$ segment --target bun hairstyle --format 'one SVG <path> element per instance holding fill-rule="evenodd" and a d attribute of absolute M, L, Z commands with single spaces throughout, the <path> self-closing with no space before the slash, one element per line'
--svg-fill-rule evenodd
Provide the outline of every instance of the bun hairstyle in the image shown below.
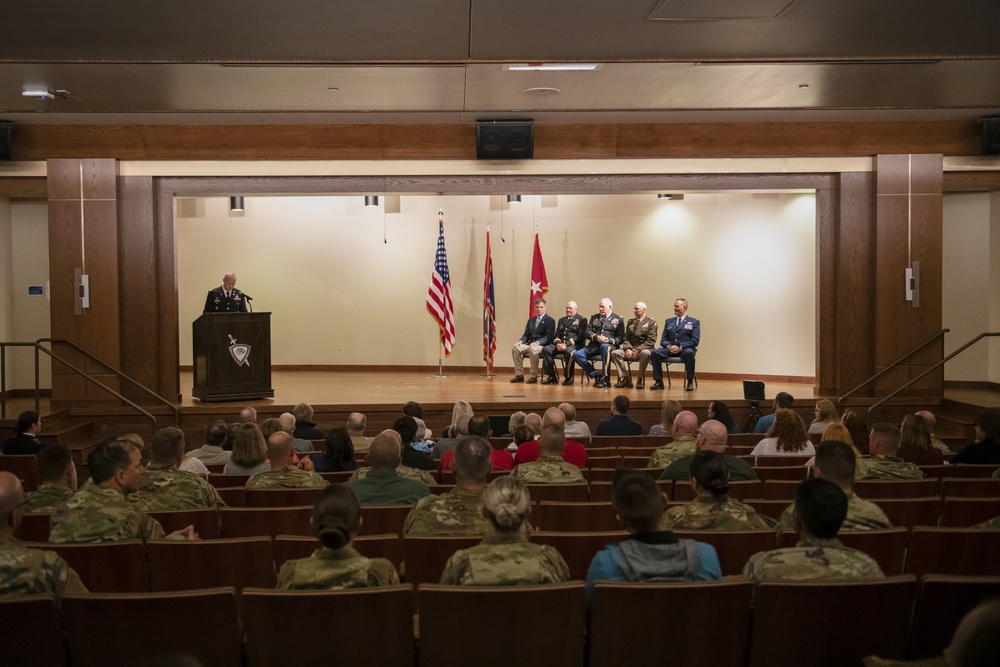
<path fill-rule="evenodd" d="M 345 547 L 360 528 L 360 503 L 355 491 L 342 484 L 335 484 L 323 490 L 318 496 L 313 509 L 313 529 L 322 546 L 332 549 L 339 549 Z"/>
<path fill-rule="evenodd" d="M 696 480 L 698 486 L 717 497 L 721 497 L 727 495 L 730 489 L 728 478 L 728 469 L 723 455 L 713 451 L 703 450 L 696 453 L 692 459 L 690 466 L 691 477 Z"/>
<path fill-rule="evenodd" d="M 505 532 L 516 532 L 525 521 L 529 509 L 530 497 L 527 488 L 520 480 L 505 475 L 497 478 L 488 485 L 483 495 L 484 508 L 488 517 L 497 530 Z"/>

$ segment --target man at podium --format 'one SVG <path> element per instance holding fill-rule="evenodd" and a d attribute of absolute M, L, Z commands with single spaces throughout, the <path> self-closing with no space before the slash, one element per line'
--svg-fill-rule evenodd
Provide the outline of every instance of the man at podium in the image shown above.
<path fill-rule="evenodd" d="M 221 286 L 209 291 L 206 300 L 203 313 L 221 312 L 247 312 L 247 297 L 239 290 L 235 288 L 237 277 L 235 273 L 226 273 Z"/>

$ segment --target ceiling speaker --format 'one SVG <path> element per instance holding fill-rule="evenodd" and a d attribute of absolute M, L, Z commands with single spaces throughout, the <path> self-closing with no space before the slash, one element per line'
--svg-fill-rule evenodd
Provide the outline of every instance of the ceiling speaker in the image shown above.
<path fill-rule="evenodd" d="M 12 160 L 11 129 L 12 126 L 10 122 L 6 121 L 0 121 L 0 162 Z"/>
<path fill-rule="evenodd" d="M 984 155 L 996 155 L 1000 154 L 1000 117 L 987 117 L 982 119 L 982 151 Z"/>
<path fill-rule="evenodd" d="M 477 159 L 495 160 L 528 159 L 533 158 L 533 125 L 531 120 L 501 121 L 477 121 Z"/>

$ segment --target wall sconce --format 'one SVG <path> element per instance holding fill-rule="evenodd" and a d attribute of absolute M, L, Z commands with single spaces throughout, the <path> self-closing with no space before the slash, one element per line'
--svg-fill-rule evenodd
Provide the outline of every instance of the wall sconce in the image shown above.
<path fill-rule="evenodd" d="M 368 195 L 364 197 L 365 203 L 364 202 L 365 207 L 379 207 L 378 196 Z"/>
<path fill-rule="evenodd" d="M 230 204 L 230 212 L 244 212 L 244 196 L 230 196 L 229 200 Z"/>

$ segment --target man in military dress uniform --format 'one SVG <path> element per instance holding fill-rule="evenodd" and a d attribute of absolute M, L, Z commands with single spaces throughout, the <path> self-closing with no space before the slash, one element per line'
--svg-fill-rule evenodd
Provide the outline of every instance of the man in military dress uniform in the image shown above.
<path fill-rule="evenodd" d="M 586 337 L 586 320 L 577 311 L 577 302 L 569 301 L 565 307 L 566 316 L 560 319 L 556 327 L 554 337 L 550 344 L 542 347 L 543 370 L 545 377 L 540 384 L 557 384 L 554 362 L 554 357 L 561 357 L 565 359 L 565 375 L 563 385 L 572 385 L 574 381 L 574 366 L 572 358 L 577 346 Z"/>
<path fill-rule="evenodd" d="M 206 300 L 203 313 L 221 312 L 247 312 L 247 299 L 241 291 L 235 288 L 237 277 L 235 273 L 228 273 L 224 276 L 222 286 L 209 291 Z"/>
<path fill-rule="evenodd" d="M 695 357 L 700 339 L 700 321 L 695 318 L 687 316 L 688 302 L 683 298 L 677 298 L 674 304 L 675 317 L 665 321 L 660 347 L 652 352 L 654 383 L 650 390 L 664 390 L 662 368 L 663 361 L 671 357 L 680 357 L 685 367 L 685 391 L 693 391 L 694 387 Z"/>
<path fill-rule="evenodd" d="M 319 488 L 325 488 L 330 484 L 320 475 L 314 471 L 314 467 L 311 457 L 303 456 L 296 466 L 294 459 L 294 438 L 286 431 L 279 431 L 272 434 L 267 440 L 267 451 L 272 469 L 251 476 L 245 485 L 245 489 Z"/>
<path fill-rule="evenodd" d="M 588 324 L 587 334 L 588 342 L 587 346 L 576 350 L 573 354 L 573 359 L 583 370 L 587 375 L 595 380 L 594 386 L 598 388 L 610 387 L 609 370 L 611 353 L 621 342 L 624 336 L 624 320 L 612 310 L 613 304 L 609 298 L 602 298 L 599 303 L 599 312 L 591 317 Z M 598 372 L 590 361 L 598 358 L 602 360 L 602 369 Z"/>
<path fill-rule="evenodd" d="M 619 378 L 615 388 L 629 388 L 633 386 L 626 361 L 638 360 L 639 364 L 636 387 L 641 390 L 644 386 L 644 374 L 652 352 L 656 345 L 658 328 L 657 322 L 646 315 L 647 307 L 644 302 L 637 302 L 633 309 L 635 317 L 629 320 L 626 326 L 624 338 L 620 348 L 613 351 L 610 356 L 616 367 Z"/>
<path fill-rule="evenodd" d="M 175 427 L 164 427 L 155 432 L 151 441 L 151 461 L 139 482 L 139 490 L 128 496 L 128 502 L 138 507 L 145 512 L 214 508 L 225 505 L 215 488 L 199 475 L 179 469 L 179 465 L 184 461 L 185 443 L 183 431 Z"/>
<path fill-rule="evenodd" d="M 438 536 L 471 535 L 485 535 L 491 527 L 483 512 L 483 497 L 491 467 L 491 447 L 487 441 L 477 436 L 468 436 L 456 446 L 452 468 L 455 475 L 456 486 L 453 490 L 440 495 L 432 494 L 421 499 L 408 515 L 404 523 L 404 534 Z"/>
<path fill-rule="evenodd" d="M 71 452 L 67 446 L 62 444 L 50 444 L 44 446 L 37 456 L 39 485 L 35 491 L 28 494 L 24 509 L 25 513 L 33 514 L 54 512 L 56 508 L 66 502 L 76 492 L 78 484 L 77 471 Z"/>

